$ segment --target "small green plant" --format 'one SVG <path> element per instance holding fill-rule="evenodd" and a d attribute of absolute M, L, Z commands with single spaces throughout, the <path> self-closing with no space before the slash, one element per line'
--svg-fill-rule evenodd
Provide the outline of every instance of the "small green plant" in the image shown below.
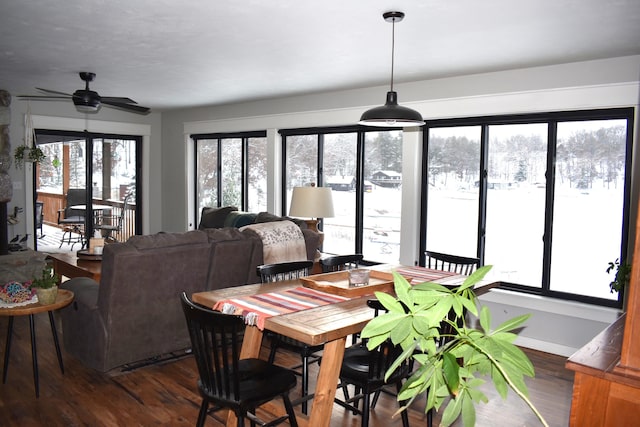
<path fill-rule="evenodd" d="M 36 288 L 47 289 L 51 288 L 55 286 L 59 283 L 60 277 L 54 273 L 52 266 L 47 266 L 43 269 L 40 277 L 36 277 L 32 280 L 31 284 L 31 288 Z"/>
<path fill-rule="evenodd" d="M 609 285 L 611 293 L 619 292 L 625 288 L 629 284 L 630 280 L 631 269 L 631 265 L 625 262 L 622 263 L 621 264 L 617 258 L 614 262 L 610 262 L 606 272 L 610 274 L 615 268 L 615 272 L 616 271 L 614 279 Z"/>
<path fill-rule="evenodd" d="M 483 307 L 478 314 L 477 301 L 473 288 L 484 277 L 492 266 L 483 266 L 468 277 L 461 286 L 451 290 L 439 284 L 429 282 L 411 286 L 404 277 L 394 272 L 394 286 L 396 297 L 376 291 L 376 296 L 388 311 L 371 320 L 362 331 L 362 337 L 368 339 L 368 349 L 374 349 L 387 339 L 402 346 L 403 352 L 386 372 L 387 378 L 403 361 L 413 359 L 419 366 L 403 385 L 397 399 L 406 402 L 401 410 L 405 410 L 417 397 L 426 392 L 427 398 L 425 413 L 434 407 L 437 411 L 448 400 L 442 416 L 441 426 L 449 426 L 461 416 L 465 427 L 474 426 L 476 418 L 475 405 L 489 400 L 480 388 L 486 377 L 490 378 L 499 394 L 504 400 L 510 387 L 530 407 L 544 426 L 548 425 L 528 397 L 524 376 L 534 376 L 534 368 L 526 354 L 513 343 L 517 335 L 513 331 L 521 327 L 530 315 L 519 316 L 505 322 L 492 330 L 490 309 Z M 479 330 L 466 324 L 465 310 L 479 318 Z M 452 328 L 441 328 L 442 321 L 448 323 Z M 442 335 L 443 330 L 450 331 Z"/>
<path fill-rule="evenodd" d="M 44 153 L 40 148 L 36 147 L 29 147 L 25 145 L 17 146 L 14 152 L 14 156 L 15 164 L 17 168 L 22 168 L 24 162 L 28 162 L 39 163 L 43 161 L 46 157 Z"/>

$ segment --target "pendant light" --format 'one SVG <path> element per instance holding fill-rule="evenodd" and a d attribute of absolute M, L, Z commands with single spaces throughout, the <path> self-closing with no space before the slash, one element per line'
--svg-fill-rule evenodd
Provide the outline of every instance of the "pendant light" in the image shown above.
<path fill-rule="evenodd" d="M 392 44 L 391 67 L 391 85 L 387 97 L 385 105 L 373 108 L 368 110 L 363 113 L 360 119 L 359 124 L 370 126 L 385 127 L 420 126 L 424 125 L 424 121 L 420 113 L 412 109 L 398 105 L 397 98 L 397 94 L 393 89 L 394 56 L 395 42 L 395 23 L 402 21 L 405 15 L 403 12 L 392 11 L 383 13 L 383 17 L 386 22 L 392 23 Z"/>

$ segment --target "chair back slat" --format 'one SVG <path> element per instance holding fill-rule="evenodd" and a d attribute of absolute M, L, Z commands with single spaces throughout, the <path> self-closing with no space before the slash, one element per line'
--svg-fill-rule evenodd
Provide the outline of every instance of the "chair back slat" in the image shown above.
<path fill-rule="evenodd" d="M 268 264 L 261 265 L 257 267 L 257 273 L 261 278 L 262 283 L 275 282 L 284 280 L 288 280 L 299 279 L 297 278 L 308 276 L 313 266 L 313 261 L 307 260 L 305 261 L 286 262 L 282 263 Z"/>
<path fill-rule="evenodd" d="M 322 258 L 320 262 L 321 262 L 323 273 L 347 270 L 351 268 L 357 268 L 363 259 L 363 254 L 350 254 L 348 255 L 339 255 Z"/>
<path fill-rule="evenodd" d="M 466 257 L 430 251 L 426 251 L 426 267 L 434 269 L 452 272 L 465 275 L 471 275 L 479 265 L 479 258 Z"/>

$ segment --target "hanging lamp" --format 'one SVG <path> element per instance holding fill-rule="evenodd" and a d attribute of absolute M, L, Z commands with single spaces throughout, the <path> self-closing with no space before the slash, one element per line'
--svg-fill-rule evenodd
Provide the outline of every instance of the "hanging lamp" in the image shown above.
<path fill-rule="evenodd" d="M 403 12 L 393 11 L 383 13 L 383 17 L 386 22 L 392 23 L 392 44 L 391 67 L 391 80 L 390 91 L 388 92 L 385 105 L 373 108 L 368 110 L 363 113 L 360 119 L 359 124 L 370 126 L 385 127 L 420 126 L 424 125 L 424 121 L 420 113 L 412 109 L 398 105 L 397 98 L 397 94 L 393 89 L 394 58 L 395 40 L 395 23 L 402 21 L 405 15 Z"/>

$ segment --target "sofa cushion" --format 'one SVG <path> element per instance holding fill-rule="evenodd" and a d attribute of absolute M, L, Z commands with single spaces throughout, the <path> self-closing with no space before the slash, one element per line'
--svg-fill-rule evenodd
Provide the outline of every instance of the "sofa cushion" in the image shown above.
<path fill-rule="evenodd" d="M 239 208 L 232 206 L 227 206 L 218 208 L 208 207 L 202 207 L 201 218 L 200 223 L 198 228 L 201 230 L 209 228 L 221 228 L 225 226 L 224 223 L 226 218 L 230 212 L 237 211 Z"/>
<path fill-rule="evenodd" d="M 254 223 L 256 218 L 257 214 L 253 213 L 238 211 L 231 211 L 227 216 L 224 222 L 224 227 L 232 227 L 239 228 Z"/>
<path fill-rule="evenodd" d="M 129 238 L 126 243 L 140 250 L 186 245 L 198 243 L 207 243 L 207 234 L 200 231 L 188 231 L 190 232 L 178 233 L 171 233 L 161 232 L 151 235 L 134 235 Z"/>
<path fill-rule="evenodd" d="M 203 230 L 206 234 L 209 242 L 219 241 L 240 240 L 248 238 L 236 228 L 230 227 L 226 227 L 224 228 L 209 229 Z"/>

